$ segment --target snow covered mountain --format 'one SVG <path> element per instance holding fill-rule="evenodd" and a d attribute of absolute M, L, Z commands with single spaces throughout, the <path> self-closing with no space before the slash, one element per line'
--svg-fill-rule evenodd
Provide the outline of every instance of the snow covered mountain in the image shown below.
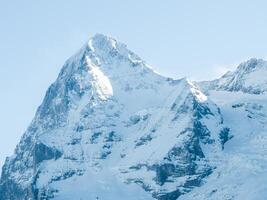
<path fill-rule="evenodd" d="M 267 96 L 266 91 L 267 75 L 267 62 L 261 59 L 255 59 L 253 58 L 239 65 L 235 71 L 227 73 L 219 79 L 212 81 L 199 83 L 199 86 L 207 93 L 209 98 L 219 107 L 224 120 L 224 124 L 229 128 L 233 138 L 226 143 L 223 154 L 218 163 L 216 169 L 206 180 L 206 184 L 181 197 L 182 200 L 201 199 L 216 200 L 226 199 L 237 200 L 263 200 L 267 199 L 267 188 L 266 184 L 267 176 L 267 113 Z"/>
<path fill-rule="evenodd" d="M 123 44 L 104 35 L 97 34 L 86 43 L 77 54 L 66 61 L 57 79 L 49 88 L 44 99 L 28 129 L 17 146 L 14 155 L 6 159 L 2 172 L 0 183 L 0 199 L 7 200 L 41 199 L 74 200 L 78 199 L 91 200 L 142 200 L 156 199 L 163 200 L 188 199 L 245 199 L 265 199 L 267 188 L 263 185 L 266 174 L 266 160 L 267 140 L 265 135 L 266 129 L 267 97 L 264 92 L 265 76 L 252 82 L 257 73 L 264 74 L 266 63 L 261 60 L 251 60 L 239 66 L 236 72 L 229 73 L 218 80 L 195 84 L 186 79 L 176 80 L 164 77 L 154 72 L 146 63 Z"/>
<path fill-rule="evenodd" d="M 245 93 L 255 94 L 259 94 L 266 93 L 267 91 L 267 62 L 261 59 L 257 59 L 253 58 L 241 64 L 237 67 L 237 70 L 233 72 L 229 72 L 225 74 L 225 75 L 218 79 L 213 81 L 202 82 L 202 86 L 203 86 L 209 89 L 207 90 L 214 89 L 218 90 L 235 91 L 241 91 Z"/>

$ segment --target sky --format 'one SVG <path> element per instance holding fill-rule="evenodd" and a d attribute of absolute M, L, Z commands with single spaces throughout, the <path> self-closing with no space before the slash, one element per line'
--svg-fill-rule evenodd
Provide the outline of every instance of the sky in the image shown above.
<path fill-rule="evenodd" d="M 102 33 L 113 37 L 118 40 L 127 44 L 128 48 L 136 53 L 161 74 L 175 78 L 187 77 L 193 80 L 209 80 L 220 76 L 228 70 L 233 70 L 239 63 L 252 57 L 267 58 L 267 16 L 266 12 L 267 0 L 226 0 L 222 1 L 210 0 L 168 0 L 164 1 L 154 0 L 137 0 L 133 1 L 121 0 L 106 1 L 102 0 L 48 0 L 44 1 L 28 0 L 14 0 L 10 1 L 0 0 L 0 119 L 0 165 L 2 165 L 5 157 L 12 154 L 23 133 L 33 119 L 36 109 L 41 103 L 47 88 L 56 78 L 65 60 L 73 54 L 92 36 L 96 33 Z"/>

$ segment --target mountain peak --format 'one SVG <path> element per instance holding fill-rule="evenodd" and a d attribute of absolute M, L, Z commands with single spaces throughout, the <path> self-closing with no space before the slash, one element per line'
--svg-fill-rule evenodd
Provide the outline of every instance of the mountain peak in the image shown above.
<path fill-rule="evenodd" d="M 83 47 L 80 51 L 66 62 L 57 79 L 50 87 L 31 124 L 23 136 L 15 151 L 14 155 L 6 160 L 0 180 L 0 199 L 35 199 L 104 199 L 129 200 L 144 199 L 149 200 L 206 199 L 220 199 L 225 196 L 240 199 L 246 195 L 249 187 L 249 194 L 257 194 L 259 189 L 265 192 L 261 197 L 266 197 L 266 187 L 257 187 L 266 181 L 266 162 L 263 158 L 266 154 L 265 137 L 267 120 L 266 115 L 267 109 L 266 96 L 244 95 L 235 95 L 229 91 L 240 91 L 257 94 L 267 90 L 267 78 L 266 62 L 260 59 L 252 59 L 241 64 L 236 71 L 228 73 L 220 79 L 213 81 L 216 89 L 229 90 L 213 96 L 205 96 L 199 88 L 186 78 L 175 80 L 161 76 L 154 72 L 136 55 L 123 44 L 110 37 L 97 33 Z M 222 187 L 226 182 L 228 187 Z M 247 199 L 262 199 L 255 197 Z"/>
<path fill-rule="evenodd" d="M 213 81 L 204 82 L 200 83 L 201 87 L 205 90 L 215 89 L 216 90 L 236 91 L 241 91 L 245 93 L 255 94 L 259 94 L 266 93 L 267 91 L 267 63 L 265 60 L 261 59 L 252 58 L 240 64 L 235 71 L 229 72 L 225 74 L 220 78 Z"/>
<path fill-rule="evenodd" d="M 236 71 L 240 71 L 240 70 L 244 71 L 248 73 L 256 69 L 258 69 L 264 66 L 266 66 L 266 61 L 265 61 L 262 59 L 254 58 L 252 58 L 242 63 L 238 66 Z"/>
<path fill-rule="evenodd" d="M 101 33 L 96 33 L 95 35 L 90 38 L 90 40 L 104 40 L 102 39 L 107 40 L 111 37 L 108 37 L 108 36 Z"/>
<path fill-rule="evenodd" d="M 88 65 L 94 65 L 98 68 L 104 73 L 111 76 L 122 76 L 123 73 L 129 73 L 147 71 L 152 71 L 144 61 L 137 55 L 133 52 L 129 50 L 125 44 L 120 42 L 113 38 L 99 33 L 91 37 L 81 49 L 73 56 L 67 60 L 62 70 L 62 74 L 66 74 L 66 72 L 70 75 L 74 73 L 80 73 L 83 71 L 87 71 L 91 67 Z"/>
<path fill-rule="evenodd" d="M 105 35 L 97 33 L 92 37 L 89 39 L 88 43 L 88 47 L 93 51 L 97 50 L 95 49 L 102 50 L 107 50 L 109 51 L 113 49 L 116 49 L 117 45 L 117 41 L 114 39 Z"/>

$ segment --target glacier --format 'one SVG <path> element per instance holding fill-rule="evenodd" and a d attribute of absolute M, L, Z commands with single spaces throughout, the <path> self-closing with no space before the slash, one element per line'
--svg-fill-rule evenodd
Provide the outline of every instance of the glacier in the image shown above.
<path fill-rule="evenodd" d="M 239 65 L 235 71 L 227 73 L 220 78 L 212 81 L 194 82 L 186 78 L 174 79 L 160 75 L 136 54 L 128 49 L 126 45 L 110 37 L 97 33 L 74 55 L 66 61 L 57 79 L 49 88 L 30 125 L 17 146 L 13 155 L 7 158 L 3 167 L 0 182 L 0 200 L 74 200 L 78 199 L 89 200 L 150 200 L 154 199 L 163 200 L 189 199 L 226 200 L 253 199 L 262 200 L 267 199 L 267 187 L 264 183 L 267 178 L 267 138 L 265 134 L 267 129 L 267 62 L 260 59 L 251 59 Z"/>

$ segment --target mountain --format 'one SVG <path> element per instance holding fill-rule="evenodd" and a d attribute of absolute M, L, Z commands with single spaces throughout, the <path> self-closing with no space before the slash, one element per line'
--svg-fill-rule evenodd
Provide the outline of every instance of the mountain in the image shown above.
<path fill-rule="evenodd" d="M 225 74 L 225 75 L 218 79 L 213 81 L 205 81 L 200 84 L 205 88 L 218 90 L 235 91 L 241 91 L 245 93 L 255 94 L 259 94 L 266 93 L 267 91 L 267 62 L 261 59 L 257 59 L 253 58 L 249 60 L 240 64 L 234 72 L 229 72 Z"/>
<path fill-rule="evenodd" d="M 65 200 L 83 199 L 88 200 L 128 200 L 155 199 L 164 200 L 187 199 L 246 199 L 260 199 L 266 196 L 264 180 L 266 176 L 266 142 L 265 131 L 267 103 L 263 88 L 264 77 L 256 82 L 249 78 L 259 70 L 264 71 L 264 60 L 249 61 L 239 66 L 236 72 L 229 73 L 220 79 L 208 82 L 194 83 L 185 78 L 177 80 L 161 76 L 155 72 L 138 56 L 121 43 L 112 38 L 97 33 L 76 54 L 66 61 L 57 79 L 49 88 L 42 103 L 38 109 L 34 118 L 15 150 L 14 155 L 6 159 L 2 172 L 0 183 L 0 200 L 46 200 L 50 199 Z M 259 86 L 261 92 L 256 92 Z"/>
<path fill-rule="evenodd" d="M 241 200 L 245 199 L 254 200 L 263 200 L 267 198 L 267 187 L 265 183 L 267 176 L 267 158 L 266 154 L 267 150 L 267 139 L 266 135 L 267 129 L 267 106 L 266 83 L 267 79 L 265 75 L 267 72 L 266 61 L 253 58 L 239 65 L 235 71 L 227 73 L 217 80 L 197 83 L 208 96 L 220 109 L 225 124 L 230 130 L 232 138 L 225 144 L 223 156 L 221 157 L 216 169 L 206 180 L 206 184 L 181 197 L 181 200 L 201 199 L 213 200 L 217 199 L 224 200 L 222 199 Z"/>

